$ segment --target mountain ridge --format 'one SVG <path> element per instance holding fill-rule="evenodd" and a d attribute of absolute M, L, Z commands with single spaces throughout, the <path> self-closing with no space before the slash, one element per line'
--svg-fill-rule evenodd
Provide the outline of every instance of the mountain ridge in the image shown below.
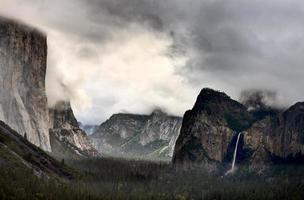
<path fill-rule="evenodd" d="M 172 153 L 172 148 L 174 141 L 179 133 L 179 131 L 181 124 L 181 118 L 169 115 L 160 110 L 155 110 L 149 115 L 145 115 L 125 113 L 120 113 L 112 115 L 110 118 L 100 125 L 90 137 L 94 145 L 100 152 L 102 151 L 115 156 L 128 156 L 143 157 L 147 156 L 156 157 L 169 157 Z M 152 156 L 154 152 L 155 156 Z M 161 151 L 162 149 L 166 150 Z"/>
<path fill-rule="evenodd" d="M 56 160 L 46 153 L 41 149 L 33 144 L 24 137 L 12 129 L 6 124 L 2 121 L 0 121 L 0 150 L 7 153 L 0 153 L 0 160 L 5 161 L 5 165 L 13 164 L 12 167 L 16 167 L 16 161 L 22 168 L 33 170 L 34 174 L 39 177 L 51 177 L 65 180 L 74 178 L 75 174 L 74 175 L 75 171 L 64 165 Z"/>

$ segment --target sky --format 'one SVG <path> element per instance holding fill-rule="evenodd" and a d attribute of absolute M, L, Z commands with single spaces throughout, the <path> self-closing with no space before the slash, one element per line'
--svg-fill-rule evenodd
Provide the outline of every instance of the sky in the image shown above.
<path fill-rule="evenodd" d="M 182 116 L 186 110 L 191 109 L 200 90 L 206 86 L 225 92 L 235 99 L 241 99 L 245 91 L 262 90 L 266 94 L 271 94 L 269 104 L 286 107 L 298 101 L 304 101 L 304 25 L 304 2 L 296 0 L 253 0 L 249 1 L 235 0 L 128 0 L 0 0 L 0 15 L 17 19 L 43 30 L 48 35 L 48 65 L 46 87 L 50 106 L 61 100 L 70 100 L 78 120 L 86 124 L 99 124 L 115 113 L 121 112 L 147 114 L 157 107 L 171 114 Z"/>

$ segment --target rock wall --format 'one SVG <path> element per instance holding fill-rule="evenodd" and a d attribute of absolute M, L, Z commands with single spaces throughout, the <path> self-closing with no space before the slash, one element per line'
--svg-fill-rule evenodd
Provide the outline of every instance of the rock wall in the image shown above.
<path fill-rule="evenodd" d="M 304 103 L 298 103 L 291 107 L 285 111 L 271 111 L 271 109 L 266 112 L 260 112 L 256 110 L 248 113 L 248 108 L 230 98 L 226 94 L 209 89 L 203 89 L 198 97 L 193 109 L 185 113 L 180 135 L 175 146 L 173 161 L 174 165 L 183 165 L 187 167 L 194 164 L 219 163 L 223 164 L 231 161 L 235 145 L 237 133 L 242 132 L 236 159 L 238 163 L 247 163 L 254 167 L 263 166 L 278 163 L 304 163 Z M 264 113 L 262 118 L 260 113 Z"/>
<path fill-rule="evenodd" d="M 99 154 L 92 145 L 85 132 L 80 128 L 72 110 L 69 102 L 58 102 L 54 108 L 50 109 L 50 119 L 51 124 L 50 135 L 50 141 L 52 149 L 52 153 L 60 157 L 81 157 L 98 156 Z"/>
<path fill-rule="evenodd" d="M 32 143 L 46 151 L 51 151 L 55 152 L 62 148 L 67 149 L 72 153 L 81 152 L 82 155 L 96 155 L 97 151 L 92 146 L 85 133 L 79 127 L 69 103 L 64 103 L 60 102 L 54 109 L 49 110 L 45 90 L 45 81 L 47 62 L 47 39 L 44 34 L 34 29 L 15 21 L 4 18 L 0 18 L 0 119 L 23 136 L 26 134 L 26 138 Z M 52 138 L 59 142 L 51 146 L 50 139 L 50 134 L 50 130 Z"/>
<path fill-rule="evenodd" d="M 284 112 L 280 113 L 275 116 L 269 117 L 254 124 L 251 128 L 246 131 L 244 138 L 244 148 L 248 149 L 252 152 L 254 156 L 250 159 L 253 164 L 260 164 L 269 163 L 269 160 L 273 162 L 291 162 L 304 163 L 304 118 L 304 103 L 297 103 Z M 270 158 L 268 159 L 262 159 L 266 157 Z"/>
<path fill-rule="evenodd" d="M 236 138 L 238 132 L 240 132 L 247 128 L 252 120 L 252 116 L 243 105 L 232 99 L 224 93 L 205 88 L 200 93 L 193 108 L 185 113 L 181 130 L 175 146 L 173 159 L 173 163 L 182 165 L 218 162 L 223 162 L 228 155 L 229 147 L 233 146 L 233 139 Z"/>
<path fill-rule="evenodd" d="M 49 139 L 49 121 L 47 105 L 47 100 L 45 92 L 45 82 L 47 55 L 47 41 L 46 37 L 43 33 L 14 21 L 3 18 L 0 18 L 0 119 L 6 123 L 20 134 L 24 136 L 25 132 L 29 141 L 47 151 L 51 151 Z"/>

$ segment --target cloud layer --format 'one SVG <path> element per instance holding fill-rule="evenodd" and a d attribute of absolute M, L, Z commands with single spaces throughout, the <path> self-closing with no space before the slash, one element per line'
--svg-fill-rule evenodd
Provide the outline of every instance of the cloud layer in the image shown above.
<path fill-rule="evenodd" d="M 191 108 L 200 89 L 204 87 L 211 87 L 224 91 L 238 99 L 242 90 L 257 89 L 273 91 L 277 94 L 275 104 L 285 106 L 304 99 L 303 87 L 304 83 L 303 57 L 304 43 L 304 3 L 294 0 L 245 1 L 237 0 L 226 1 L 222 0 L 166 0 L 55 0 L 51 1 L 41 0 L 1 0 L 0 14 L 16 18 L 39 27 L 48 33 L 49 53 L 47 80 L 48 95 L 51 104 L 60 99 L 71 99 L 79 119 L 87 123 L 100 123 L 115 112 L 149 113 L 154 107 L 160 107 L 172 114 L 182 115 L 185 110 Z"/>

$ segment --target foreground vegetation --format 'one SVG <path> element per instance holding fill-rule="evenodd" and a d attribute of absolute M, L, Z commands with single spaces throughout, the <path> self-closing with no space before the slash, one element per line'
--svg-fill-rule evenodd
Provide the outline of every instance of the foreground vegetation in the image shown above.
<path fill-rule="evenodd" d="M 185 172 L 176 172 L 169 163 L 159 162 L 142 161 L 107 158 L 100 159 L 77 160 L 65 160 L 65 163 L 75 168 L 79 171 L 75 179 L 67 182 L 34 176 L 31 170 L 20 166 L 13 169 L 0 162 L 1 169 L 0 174 L 0 199 L 47 199 L 51 200 L 60 199 L 68 200 L 87 199 L 213 199 L 225 199 L 229 200 L 238 199 L 297 199 L 302 200 L 304 196 L 304 180 L 303 167 L 299 166 L 278 166 L 260 175 L 250 171 L 245 167 L 239 169 L 237 173 L 232 176 L 225 177 L 210 175 L 203 169 L 198 169 Z"/>

